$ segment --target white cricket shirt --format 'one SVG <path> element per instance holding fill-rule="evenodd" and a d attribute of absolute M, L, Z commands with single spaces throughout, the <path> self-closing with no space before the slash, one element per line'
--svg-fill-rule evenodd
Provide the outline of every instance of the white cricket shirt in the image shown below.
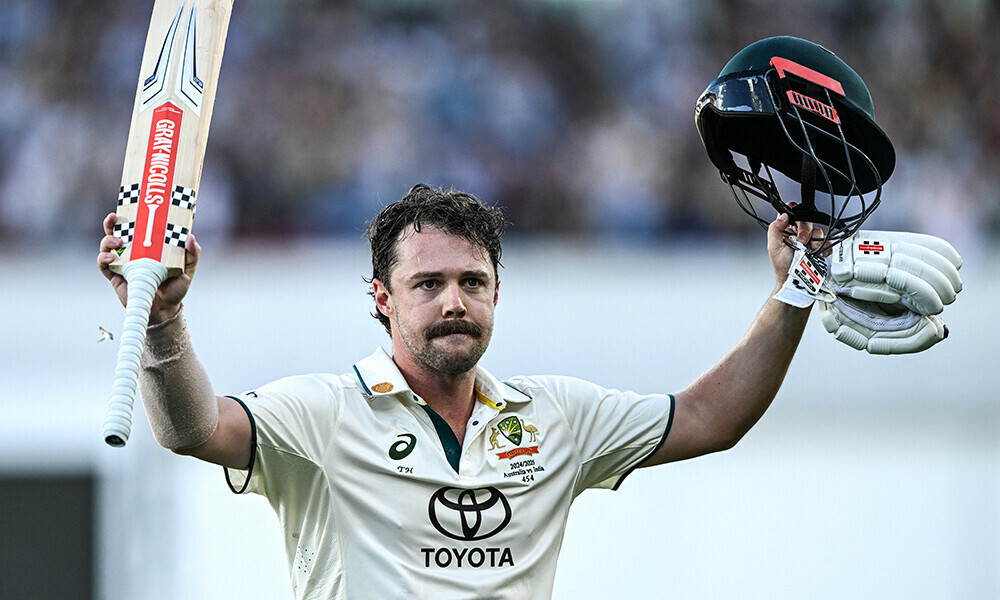
<path fill-rule="evenodd" d="M 578 494 L 589 487 L 616 488 L 623 478 L 655 450 L 668 433 L 673 411 L 673 396 L 612 391 L 578 379 L 563 377 L 516 377 L 504 383 L 479 367 L 476 383 L 477 401 L 461 445 L 444 421 L 411 391 L 389 355 L 381 348 L 342 376 L 323 374 L 285 378 L 239 396 L 254 422 L 255 456 L 250 472 L 226 470 L 231 486 L 264 495 L 276 511 L 283 529 L 295 597 L 310 600 L 353 599 L 549 599 L 570 505 Z"/>

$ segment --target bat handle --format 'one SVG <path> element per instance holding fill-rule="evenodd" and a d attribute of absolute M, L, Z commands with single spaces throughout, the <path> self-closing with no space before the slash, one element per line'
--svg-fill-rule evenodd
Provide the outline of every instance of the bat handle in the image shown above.
<path fill-rule="evenodd" d="M 133 410 L 139 371 L 151 306 L 157 289 L 167 276 L 167 269 L 162 263 L 150 258 L 140 258 L 125 264 L 122 273 L 128 284 L 128 290 L 125 314 L 110 401 L 104 422 L 103 435 L 107 444 L 114 447 L 124 447 L 131 432 Z"/>

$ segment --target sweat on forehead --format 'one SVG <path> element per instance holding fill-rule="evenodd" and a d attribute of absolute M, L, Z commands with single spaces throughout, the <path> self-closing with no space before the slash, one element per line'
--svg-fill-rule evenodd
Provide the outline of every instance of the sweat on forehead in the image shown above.
<path fill-rule="evenodd" d="M 448 258 L 447 262 L 458 264 L 469 258 L 491 265 L 490 256 L 486 248 L 476 240 L 456 234 L 434 225 L 424 225 L 420 228 L 415 224 L 406 227 L 399 233 L 394 248 L 390 270 L 394 271 L 401 262 L 405 261 L 425 263 L 432 258 L 429 253 L 437 253 L 438 262 L 443 258 Z M 440 253 L 442 243 L 447 249 L 444 254 Z"/>

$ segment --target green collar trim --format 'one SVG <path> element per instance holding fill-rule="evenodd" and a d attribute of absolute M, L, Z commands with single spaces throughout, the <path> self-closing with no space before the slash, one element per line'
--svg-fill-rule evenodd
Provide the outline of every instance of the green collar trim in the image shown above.
<path fill-rule="evenodd" d="M 429 406 L 425 404 L 420 404 L 427 413 L 435 427 L 437 433 L 444 449 L 446 458 L 456 473 L 459 473 L 459 466 L 462 449 L 461 445 L 451 428 L 445 420 Z"/>

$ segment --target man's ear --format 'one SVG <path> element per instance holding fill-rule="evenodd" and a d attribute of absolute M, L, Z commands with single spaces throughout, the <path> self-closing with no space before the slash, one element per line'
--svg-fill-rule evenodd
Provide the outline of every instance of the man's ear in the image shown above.
<path fill-rule="evenodd" d="M 500 281 L 498 278 L 495 288 L 493 302 L 494 306 L 497 306 L 499 298 L 499 293 Z"/>
<path fill-rule="evenodd" d="M 383 315 L 387 317 L 392 313 L 392 307 L 390 303 L 391 294 L 387 286 L 379 279 L 372 279 L 373 295 L 377 310 Z"/>

